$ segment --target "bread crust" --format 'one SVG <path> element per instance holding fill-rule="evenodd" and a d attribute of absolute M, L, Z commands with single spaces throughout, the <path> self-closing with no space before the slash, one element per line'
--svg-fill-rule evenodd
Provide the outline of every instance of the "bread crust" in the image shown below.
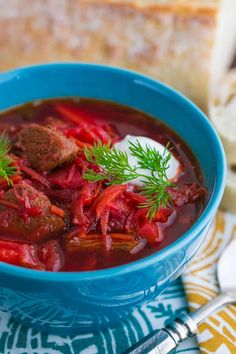
<path fill-rule="evenodd" d="M 173 1 L 169 0 L 164 1 L 156 0 L 106 0 L 103 2 L 109 5 L 118 6 L 128 6 L 134 10 L 139 10 L 145 12 L 159 11 L 164 12 L 168 12 L 190 16 L 195 15 L 199 16 L 204 15 L 211 16 L 215 16 L 219 13 L 219 8 L 220 0 L 212 0 L 208 1 L 200 0 L 177 0 Z M 87 4 L 92 4 L 101 5 L 101 0 L 78 0 L 82 3 Z"/>

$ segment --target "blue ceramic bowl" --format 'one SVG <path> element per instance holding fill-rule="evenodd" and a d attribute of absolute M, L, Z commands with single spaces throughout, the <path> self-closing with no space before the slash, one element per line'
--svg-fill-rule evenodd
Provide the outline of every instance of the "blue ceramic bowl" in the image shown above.
<path fill-rule="evenodd" d="M 85 332 L 100 329 L 104 326 L 112 325 L 135 307 L 153 299 L 183 272 L 184 267 L 194 255 L 202 242 L 219 205 L 224 188 L 226 167 L 224 154 L 221 143 L 211 124 L 200 110 L 186 98 L 163 84 L 133 72 L 104 66 L 81 64 L 53 64 L 24 68 L 0 74 L 0 111 L 37 99 L 78 96 L 112 101 L 134 107 L 162 120 L 182 137 L 189 146 L 199 161 L 210 197 L 204 212 L 192 228 L 176 241 L 164 249 L 150 256 L 130 264 L 104 270 L 72 273 L 57 273 L 36 271 L 0 263 L 0 308 L 9 311 L 15 319 L 37 329 L 63 334 Z"/>

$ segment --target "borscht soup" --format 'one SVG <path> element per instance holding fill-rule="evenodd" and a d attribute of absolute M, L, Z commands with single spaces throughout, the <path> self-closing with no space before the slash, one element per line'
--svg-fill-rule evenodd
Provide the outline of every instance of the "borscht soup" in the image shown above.
<path fill-rule="evenodd" d="M 132 108 L 118 105 L 108 102 L 80 98 L 76 99 L 38 101 L 0 113 L 0 261 L 28 268 L 45 271 L 86 271 L 107 268 L 129 263 L 156 252 L 181 237 L 194 223 L 203 211 L 207 196 L 199 166 L 195 158 L 182 139 L 160 121 Z"/>

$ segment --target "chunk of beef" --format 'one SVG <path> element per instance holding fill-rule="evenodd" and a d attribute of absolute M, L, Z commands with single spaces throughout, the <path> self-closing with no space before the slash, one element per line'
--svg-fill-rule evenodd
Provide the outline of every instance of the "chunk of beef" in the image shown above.
<path fill-rule="evenodd" d="M 15 235 L 34 242 L 44 240 L 60 233 L 66 228 L 66 224 L 62 217 L 54 214 L 51 209 L 52 205 L 48 197 L 29 185 L 25 182 L 21 182 L 6 192 L 4 197 L 0 201 L 0 232 L 2 233 Z"/>
<path fill-rule="evenodd" d="M 66 137 L 60 132 L 56 130 L 51 127 L 46 127 L 35 124 L 34 124 L 21 130 L 17 135 L 16 146 L 18 150 L 18 154 L 24 159 L 26 160 L 29 165 L 39 171 L 48 171 L 53 169 L 64 162 L 72 160 L 76 155 L 78 151 L 78 148 L 76 144 L 73 140 Z"/>

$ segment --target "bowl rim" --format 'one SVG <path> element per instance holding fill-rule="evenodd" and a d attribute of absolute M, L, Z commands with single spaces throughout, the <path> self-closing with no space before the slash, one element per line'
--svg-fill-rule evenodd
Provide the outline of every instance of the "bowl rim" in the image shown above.
<path fill-rule="evenodd" d="M 167 97 L 171 96 L 172 101 L 197 116 L 208 131 L 210 139 L 214 140 L 215 154 L 217 156 L 218 174 L 217 173 L 213 192 L 203 212 L 191 228 L 175 241 L 161 250 L 133 262 L 115 267 L 98 270 L 78 272 L 55 272 L 35 270 L 0 262 L 0 272 L 19 277 L 43 281 L 64 282 L 71 282 L 101 279 L 122 275 L 140 270 L 161 261 L 171 255 L 173 249 L 177 250 L 182 248 L 189 242 L 195 238 L 212 220 L 220 203 L 224 191 L 226 179 L 226 159 L 223 147 L 219 137 L 212 124 L 203 112 L 188 98 L 176 90 L 161 82 L 150 77 L 131 70 L 110 66 L 97 64 L 70 62 L 54 63 L 26 66 L 0 73 L 0 86 L 4 81 L 15 77 L 19 80 L 21 74 L 29 74 L 32 72 L 49 71 L 54 68 L 59 71 L 69 67 L 76 69 L 85 69 L 102 71 L 108 73 L 114 73 L 131 78 L 134 80 L 140 80 L 160 91 Z"/>

